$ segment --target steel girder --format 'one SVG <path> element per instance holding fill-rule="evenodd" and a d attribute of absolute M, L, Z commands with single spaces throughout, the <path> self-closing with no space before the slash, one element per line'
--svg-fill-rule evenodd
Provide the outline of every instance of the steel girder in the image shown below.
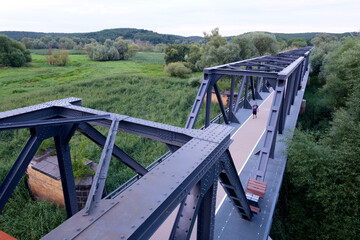
<path fill-rule="evenodd" d="M 225 186 L 230 189 L 229 194 L 240 214 L 247 219 L 251 219 L 252 215 L 242 186 L 238 177 L 228 149 L 231 142 L 230 135 L 232 128 L 220 125 L 212 125 L 204 130 L 185 129 L 164 124 L 156 123 L 117 114 L 81 107 L 81 99 L 69 98 L 0 113 L 0 131 L 22 128 L 30 128 L 30 138 L 0 187 L 0 204 L 1 210 L 10 196 L 41 143 L 45 139 L 53 137 L 55 142 L 62 182 L 67 213 L 71 218 L 47 235 L 43 239 L 70 239 L 77 237 L 85 239 L 96 238 L 104 233 L 107 239 L 123 237 L 134 239 L 149 238 L 178 204 L 192 202 L 195 209 L 189 208 L 187 204 L 183 205 L 173 228 L 173 236 L 190 236 L 196 216 L 198 220 L 198 226 L 197 235 L 201 240 L 213 236 L 214 224 L 216 191 L 218 179 Z M 78 213 L 73 174 L 72 170 L 69 143 L 76 129 L 103 149 L 99 163 L 85 208 Z M 148 171 L 114 144 L 117 131 L 123 131 L 159 141 L 173 148 L 174 152 L 152 170 Z M 138 181 L 112 199 L 101 199 L 109 166 L 111 154 L 142 176 Z M 109 128 L 109 133 L 106 137 L 96 130 L 93 125 L 103 126 Z M 198 197 L 192 199 L 186 199 L 190 191 Z"/>
<path fill-rule="evenodd" d="M 233 164 L 231 156 L 227 150 L 231 142 L 230 135 L 232 128 L 226 126 L 214 124 L 204 130 L 198 130 L 193 138 L 163 162 L 119 195 L 111 200 L 102 200 L 97 203 L 89 216 L 83 216 L 86 209 L 82 210 L 78 213 L 48 234 L 44 239 L 71 239 L 75 238 L 80 239 L 148 239 L 179 204 L 185 202 L 173 227 L 172 236 L 186 238 L 190 236 L 196 216 L 198 220 L 198 228 L 197 233 L 199 239 L 207 239 L 213 235 L 217 181 L 220 175 L 226 176 L 235 192 L 234 200 L 239 199 L 235 206 L 244 217 L 251 219 L 251 212 L 241 184 Z M 194 199 L 185 198 L 192 190 Z"/>
<path fill-rule="evenodd" d="M 311 46 L 299 49 L 280 53 L 274 56 L 264 56 L 240 61 L 204 69 L 204 77 L 190 113 L 185 128 L 194 128 L 195 124 L 203 102 L 206 95 L 205 127 L 210 126 L 211 98 L 212 89 L 214 88 L 219 104 L 220 109 L 225 122 L 239 122 L 234 113 L 236 112 L 240 101 L 236 101 L 234 108 L 230 107 L 229 112 L 229 116 L 226 116 L 224 107 L 222 103 L 217 85 L 217 81 L 224 75 L 228 75 L 232 76 L 231 94 L 230 99 L 233 100 L 234 88 L 234 76 L 242 76 L 242 81 L 239 90 L 238 98 L 239 100 L 245 84 L 244 108 L 251 108 L 251 107 L 248 101 L 248 89 L 250 84 L 253 99 L 261 99 L 259 91 L 268 91 L 265 86 L 268 81 L 274 90 L 279 79 L 283 80 L 287 79 L 298 66 L 300 63 L 304 68 L 308 63 L 308 57 Z M 262 87 L 255 87 L 254 78 L 261 79 L 262 83 Z M 302 70 L 304 74 L 306 69 Z M 305 63 L 301 63 L 305 60 Z"/>
<path fill-rule="evenodd" d="M 294 51 L 290 51 L 289 56 L 299 57 L 287 67 L 280 72 L 276 84 L 274 98 L 271 107 L 268 121 L 265 132 L 265 140 L 259 154 L 259 158 L 258 167 L 256 173 L 256 180 L 264 181 L 267 166 L 269 158 L 273 158 L 276 140 L 277 132 L 281 134 L 283 133 L 286 117 L 290 112 L 290 108 L 293 103 L 298 90 L 298 87 L 304 76 L 305 70 L 306 69 L 305 65 L 308 64 L 308 59 L 312 48 L 305 48 L 306 52 L 305 53 L 301 50 Z M 287 54 L 286 53 L 281 53 L 282 56 Z"/>

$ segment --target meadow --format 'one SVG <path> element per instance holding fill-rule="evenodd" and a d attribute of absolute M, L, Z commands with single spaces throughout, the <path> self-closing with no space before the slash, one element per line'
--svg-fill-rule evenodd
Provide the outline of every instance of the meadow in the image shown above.
<path fill-rule="evenodd" d="M 70 62 L 66 67 L 49 66 L 46 61 L 46 55 L 32 54 L 33 61 L 25 67 L 19 68 L 0 68 L 0 112 L 62 98 L 73 97 L 81 97 L 83 106 L 182 127 L 184 126 L 196 95 L 198 88 L 190 85 L 187 80 L 191 77 L 200 77 L 202 73 L 195 73 L 183 78 L 171 77 L 163 71 L 164 63 L 164 55 L 160 53 L 140 53 L 135 57 L 126 61 L 106 62 L 93 62 L 85 55 L 70 55 Z M 48 202 L 31 199 L 25 184 L 25 177 L 19 183 L 11 198 L 0 215 L 0 229 L 5 232 L 19 239 L 39 239 L 66 219 L 65 209 Z M 165 145 L 152 140 L 146 139 L 129 134 L 121 133 L 117 135 L 116 144 L 145 167 L 168 150 Z M 25 143 L 29 135 L 28 130 L 0 131 L 0 181 L 3 180 Z M 107 192 L 111 191 L 135 174 L 116 159 L 112 159 L 106 184 Z M 87 158 L 98 162 L 102 150 L 77 132 L 71 142 L 73 156 L 80 153 Z M 53 145 L 53 141 L 49 138 L 40 148 L 44 149 Z M 201 126 L 204 119 L 203 111 L 199 117 L 197 126 Z M 215 106 L 212 115 L 215 116 L 218 112 Z M 100 129 L 106 135 L 106 129 Z"/>

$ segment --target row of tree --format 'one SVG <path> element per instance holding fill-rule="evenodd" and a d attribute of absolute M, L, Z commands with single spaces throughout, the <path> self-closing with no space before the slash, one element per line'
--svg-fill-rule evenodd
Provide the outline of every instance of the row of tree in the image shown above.
<path fill-rule="evenodd" d="M 311 64 L 313 71 L 311 79 L 311 85 L 305 94 L 307 101 L 307 112 L 299 117 L 300 126 L 295 132 L 294 138 L 289 147 L 288 163 L 271 234 L 274 239 L 357 239 L 360 233 L 360 179 L 359 175 L 360 169 L 360 50 L 360 40 L 356 37 L 350 37 L 340 40 L 328 35 L 322 34 L 311 40 L 315 47 L 311 55 Z"/>
<path fill-rule="evenodd" d="M 193 71 L 200 71 L 204 68 L 208 67 L 237 61 L 267 54 L 274 54 L 289 47 L 288 43 L 280 39 L 279 40 L 272 34 L 257 32 L 259 33 L 254 33 L 244 34 L 233 38 L 229 41 L 224 37 L 219 34 L 219 29 L 215 28 L 210 34 L 204 33 L 204 38 L 207 42 L 201 45 L 197 43 L 190 45 L 169 45 L 165 50 L 165 64 L 175 63 L 182 64 L 189 67 Z M 297 39 L 290 42 L 290 48 L 296 48 L 306 46 L 307 44 L 305 40 Z"/>
<path fill-rule="evenodd" d="M 21 41 L 27 49 L 49 49 L 47 48 L 56 49 L 79 50 L 83 50 L 86 44 L 93 44 L 97 43 L 99 44 L 103 43 L 93 38 L 84 38 L 74 37 L 70 38 L 66 37 L 53 37 L 50 35 L 46 35 L 37 39 L 33 38 L 25 37 L 21 39 Z M 163 42 L 155 45 L 148 41 L 143 41 L 139 39 L 135 39 L 134 41 L 128 40 L 127 41 L 132 43 L 138 45 L 139 51 L 153 51 L 164 52 L 166 46 Z M 111 39 L 106 39 L 104 42 Z"/>
<path fill-rule="evenodd" d="M 103 45 L 99 43 L 95 42 L 90 44 L 86 44 L 84 47 L 88 55 L 91 60 L 100 61 L 112 61 L 128 59 L 130 57 L 134 57 L 139 49 L 138 45 L 134 44 L 128 40 L 124 40 L 120 37 L 115 40 L 115 41 L 108 39 L 105 41 Z"/>

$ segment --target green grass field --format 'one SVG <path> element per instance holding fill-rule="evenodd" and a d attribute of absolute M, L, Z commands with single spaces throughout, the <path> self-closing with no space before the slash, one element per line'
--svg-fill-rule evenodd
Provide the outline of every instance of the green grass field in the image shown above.
<path fill-rule="evenodd" d="M 70 63 L 64 67 L 51 66 L 46 63 L 46 56 L 33 54 L 33 61 L 28 66 L 20 68 L 0 68 L 0 111 L 3 111 L 68 97 L 78 97 L 83 99 L 83 106 L 173 125 L 183 127 L 190 111 L 198 89 L 188 84 L 188 78 L 195 76 L 201 76 L 201 73 L 196 73 L 183 79 L 171 77 L 163 71 L 164 57 L 163 53 L 140 53 L 135 57 L 126 61 L 106 62 L 98 62 L 90 61 L 86 55 L 70 55 Z M 15 191 L 0 216 L 0 229 L 5 232 L 19 239 L 39 239 L 67 218 L 64 209 L 45 201 L 35 201 L 30 197 L 23 178 L 18 185 Z M 167 150 L 166 145 L 129 134 L 119 133 L 115 143 L 145 167 Z M 25 143 L 29 135 L 28 130 L 17 130 L 0 132 L 0 181 L 3 180 Z M 135 174 L 116 159 L 112 159 L 106 185 L 108 193 Z M 84 150 L 87 158 L 98 162 L 102 150 L 89 141 Z M 86 141 L 84 137 L 77 133 L 71 142 L 72 150 L 76 148 L 79 141 Z M 202 125 L 205 115 L 201 113 L 198 120 L 198 126 Z M 214 105 L 213 117 L 219 113 Z M 47 141 L 43 147 L 51 145 L 53 141 Z M 105 135 L 107 129 L 100 129 Z"/>

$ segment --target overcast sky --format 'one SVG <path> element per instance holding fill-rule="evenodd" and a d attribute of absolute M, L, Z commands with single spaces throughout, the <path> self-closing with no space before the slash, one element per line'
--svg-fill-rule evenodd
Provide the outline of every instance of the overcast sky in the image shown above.
<path fill-rule="evenodd" d="M 216 27 L 220 27 L 220 33 L 224 36 L 238 35 L 245 32 L 254 31 L 263 31 L 288 33 L 309 32 L 326 32 L 339 33 L 351 31 L 360 31 L 360 0 L 299 0 L 295 1 L 287 0 L 165 0 L 62 0 L 55 1 L 46 0 L 1 0 L 0 9 L 0 31 L 9 31 L 64 32 L 68 33 L 77 32 L 89 32 L 112 28 L 138 28 L 150 30 L 161 33 L 173 34 L 185 36 L 202 36 L 204 31 L 209 32 Z"/>

